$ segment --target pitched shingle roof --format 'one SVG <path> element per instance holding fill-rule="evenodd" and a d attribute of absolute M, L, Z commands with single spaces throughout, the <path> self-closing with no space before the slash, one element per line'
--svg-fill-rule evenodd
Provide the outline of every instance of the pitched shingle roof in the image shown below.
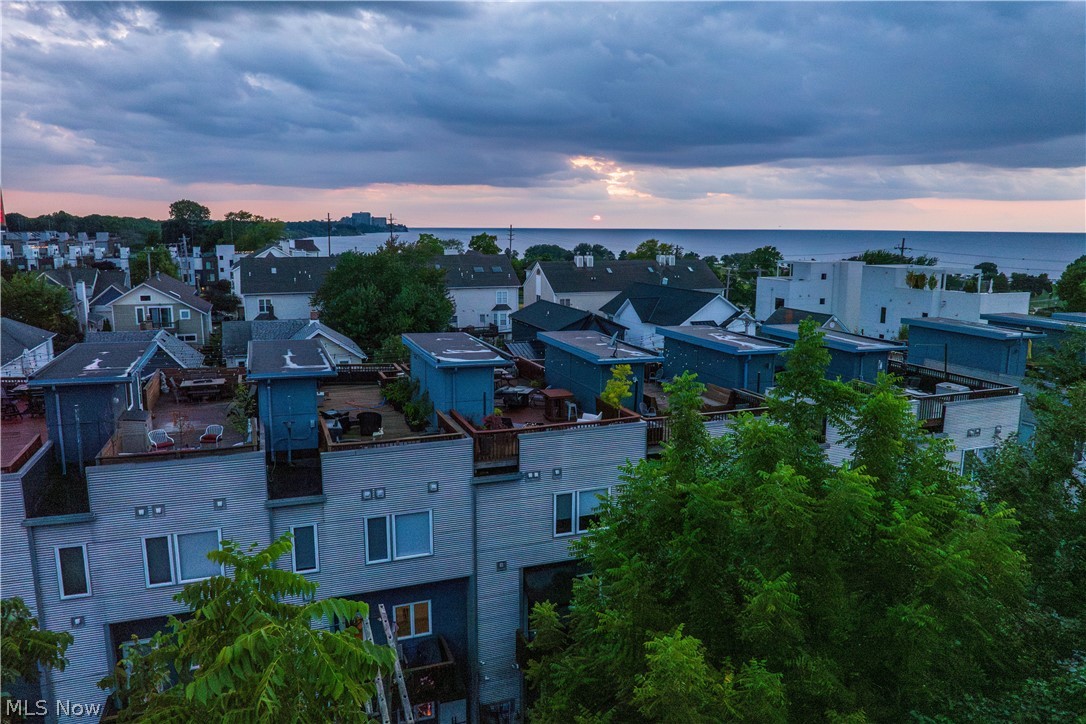
<path fill-rule="evenodd" d="M 431 261 L 436 268 L 446 270 L 446 286 L 451 289 L 485 287 L 512 287 L 519 286 L 520 282 L 513 268 L 509 257 L 504 254 L 486 255 L 474 252 L 462 254 L 437 256 Z"/>
<path fill-rule="evenodd" d="M 680 325 L 719 296 L 715 293 L 672 287 L 669 281 L 669 285 L 636 283 L 621 292 L 604 305 L 600 311 L 613 316 L 628 299 L 642 322 L 665 326 Z M 729 317 L 737 310 L 728 302 L 734 308 Z M 726 320 L 713 320 L 721 323 Z"/>
<path fill-rule="evenodd" d="M 156 275 L 143 281 L 142 284 L 152 288 L 164 294 L 174 297 L 203 313 L 210 313 L 212 309 L 212 304 L 199 296 L 194 288 L 170 276 L 156 273 Z"/>
<path fill-rule="evenodd" d="M 703 260 L 678 259 L 674 266 L 664 266 L 653 260 L 595 260 L 592 267 L 577 267 L 573 261 L 544 261 L 538 263 L 555 293 L 614 291 L 619 292 L 636 283 L 661 284 L 663 279 L 667 277 L 669 286 L 690 289 L 704 289 L 721 290 L 724 286 Z"/>
<path fill-rule="evenodd" d="M 184 368 L 195 368 L 204 367 L 204 355 L 186 343 L 164 330 L 141 330 L 137 331 L 121 331 L 109 332 L 87 331 L 84 342 L 98 344 L 120 344 L 136 342 L 154 341 Z"/>
<path fill-rule="evenodd" d="M 241 260 L 238 265 L 239 295 L 261 294 L 313 294 L 318 290 L 328 272 L 336 266 L 336 257 L 269 257 L 260 258 L 249 257 Z"/>
<path fill-rule="evenodd" d="M 222 345 L 224 357 L 244 356 L 247 352 L 249 340 L 263 341 L 272 340 L 307 339 L 319 334 L 332 340 L 345 349 L 363 358 L 367 357 L 354 341 L 318 320 L 285 319 L 278 320 L 227 321 L 222 324 Z"/>
<path fill-rule="evenodd" d="M 70 290 L 74 290 L 79 281 L 87 285 L 89 298 L 93 300 L 112 285 L 122 291 L 128 291 L 128 287 L 125 283 L 126 273 L 122 269 L 100 270 L 93 267 L 63 267 L 65 268 L 44 270 L 42 274 L 50 280 Z"/>
<path fill-rule="evenodd" d="M 510 315 L 510 320 L 543 331 L 584 330 L 595 329 L 608 334 L 626 329 L 624 326 L 587 311 L 543 300 L 539 300 L 520 309 Z"/>
<path fill-rule="evenodd" d="M 22 355 L 25 350 L 34 349 L 56 335 L 55 333 L 42 329 L 12 319 L 2 318 L 0 322 L 0 364 L 6 364 Z"/>

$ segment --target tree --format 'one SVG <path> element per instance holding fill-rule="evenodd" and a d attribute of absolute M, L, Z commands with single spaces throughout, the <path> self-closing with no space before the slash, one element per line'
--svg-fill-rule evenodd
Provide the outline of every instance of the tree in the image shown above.
<path fill-rule="evenodd" d="M 340 256 L 335 268 L 327 274 L 321 287 L 313 297 L 313 303 L 320 310 L 322 320 L 354 340 L 369 354 L 383 346 L 390 337 L 396 337 L 405 332 L 435 332 L 447 329 L 455 308 L 447 294 L 444 271 L 434 268 L 429 250 L 417 246 L 393 243 L 372 254 L 346 253 Z"/>
<path fill-rule="evenodd" d="M 445 254 L 448 249 L 461 255 L 464 251 L 464 244 L 460 240 L 451 238 L 447 239 L 441 239 L 430 233 L 421 233 L 415 243 L 420 249 L 424 249 L 434 256 L 439 256 Z"/>
<path fill-rule="evenodd" d="M 573 251 L 573 255 L 591 255 L 597 259 L 608 260 L 616 258 L 615 254 L 610 250 L 600 244 L 590 244 L 586 242 L 582 242 L 576 246 Z"/>
<path fill-rule="evenodd" d="M 219 576 L 187 585 L 175 598 L 192 613 L 185 619 L 171 617 L 167 629 L 155 635 L 147 647 L 133 646 L 112 675 L 98 685 L 117 690 L 126 707 L 120 712 L 123 720 L 245 721 L 264 722 L 357 720 L 375 693 L 374 679 L 379 671 L 390 672 L 395 658 L 394 650 L 364 641 L 352 625 L 336 632 L 325 629 L 330 622 L 349 623 L 369 615 L 366 603 L 339 599 L 312 600 L 319 586 L 301 575 L 274 567 L 293 548 L 289 532 L 264 549 L 243 551 L 232 541 L 224 541 L 221 549 L 207 554 L 210 559 L 233 570 L 233 577 Z M 312 601 L 298 606 L 285 600 L 294 596 Z"/>
<path fill-rule="evenodd" d="M 468 244 L 468 249 L 484 254 L 498 254 L 502 253 L 500 248 L 497 243 L 497 236 L 482 232 L 471 237 Z"/>
<path fill-rule="evenodd" d="M 755 300 L 756 283 L 759 276 L 776 274 L 783 257 L 779 250 L 772 246 L 764 246 L 748 252 L 726 255 L 709 266 L 727 286 L 729 300 L 738 305 L 753 307 Z"/>
<path fill-rule="evenodd" d="M 150 258 L 151 274 L 160 273 L 179 279 L 180 274 L 178 265 L 166 247 L 162 246 L 146 247 L 130 255 L 129 262 L 130 278 L 133 288 L 148 278 L 148 255 Z"/>
<path fill-rule="evenodd" d="M 206 206 L 190 200 L 185 199 L 181 199 L 170 204 L 169 211 L 171 220 L 194 224 L 210 221 L 210 210 Z"/>
<path fill-rule="evenodd" d="M 938 258 L 922 255 L 914 257 L 902 254 L 898 251 L 886 250 L 866 250 L 860 254 L 849 258 L 848 261 L 862 261 L 868 264 L 876 265 L 897 264 L 910 264 L 926 266 L 935 266 L 938 262 Z"/>
<path fill-rule="evenodd" d="M 1081 256 L 1069 265 L 1068 265 L 1060 278 L 1055 285 L 1055 289 L 1065 311 L 1086 311 L 1086 256 Z"/>
<path fill-rule="evenodd" d="M 80 339 L 79 322 L 70 314 L 73 304 L 69 292 L 63 287 L 46 281 L 44 277 L 36 273 L 17 272 L 9 278 L 0 278 L 0 306 L 5 317 L 56 333 L 58 337 L 54 339 L 54 351 L 58 354 Z"/>
<path fill-rule="evenodd" d="M 682 249 L 676 245 L 664 242 L 661 242 L 656 239 L 649 239 L 640 243 L 633 252 L 628 253 L 625 258 L 630 259 L 643 259 L 654 260 L 660 255 L 671 255 L 682 256 Z"/>
<path fill-rule="evenodd" d="M 1016 519 L 1004 505 L 982 503 L 947 462 L 945 443 L 922 433 L 906 401 L 885 377 L 871 390 L 847 400 L 854 461 L 838 468 L 809 451 L 813 429 L 789 421 L 804 416 L 786 406 L 761 417 L 745 416 L 720 439 L 710 440 L 698 414 L 701 384 L 687 374 L 668 384 L 671 437 L 660 460 L 643 460 L 624 469 L 622 489 L 602 506 L 599 525 L 572 546 L 591 565 L 591 575 L 576 582 L 568 620 L 553 622 L 538 650 L 533 642 L 529 681 L 540 697 L 532 712 L 533 721 L 842 721 L 904 721 L 914 713 L 944 714 L 963 692 L 1000 693 L 1021 680 L 1029 648 L 1024 627 L 1027 572 L 1017 547 Z M 827 391 L 813 381 L 825 378 L 824 360 L 805 353 L 788 360 L 794 394 L 812 402 Z M 674 718 L 663 708 L 672 699 Z M 707 696 L 720 701 L 713 710 Z"/>
<path fill-rule="evenodd" d="M 7 701 L 10 695 L 9 687 L 21 679 L 31 683 L 38 682 L 41 669 L 53 668 L 63 671 L 67 663 L 66 651 L 75 639 L 68 632 L 55 632 L 41 629 L 37 620 L 20 597 L 2 599 L 0 603 L 0 616 L 2 623 L 0 634 L 0 660 L 2 664 L 3 703 L 6 722 L 8 715 Z"/>
<path fill-rule="evenodd" d="M 241 303 L 239 298 L 233 294 L 230 281 L 225 279 L 221 279 L 206 286 L 202 291 L 201 296 L 212 304 L 213 311 L 229 314 L 235 312 Z"/>
<path fill-rule="evenodd" d="M 623 405 L 624 401 L 630 398 L 633 377 L 631 366 L 626 363 L 612 366 L 612 377 L 606 384 L 600 396 L 603 401 L 612 407 L 618 409 Z"/>
<path fill-rule="evenodd" d="M 523 257 L 525 266 L 529 266 L 537 261 L 568 261 L 572 260 L 574 256 L 573 252 L 554 244 L 538 244 L 527 247 Z"/>

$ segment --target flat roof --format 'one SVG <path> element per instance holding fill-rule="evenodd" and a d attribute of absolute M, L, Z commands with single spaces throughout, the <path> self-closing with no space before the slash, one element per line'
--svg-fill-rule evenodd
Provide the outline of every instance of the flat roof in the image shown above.
<path fill-rule="evenodd" d="M 290 340 L 251 340 L 248 345 L 247 366 L 247 379 L 257 379 L 302 378 L 335 376 L 337 371 L 317 339 Z"/>
<path fill-rule="evenodd" d="M 930 318 L 901 319 L 902 324 L 924 328 L 992 339 L 1007 340 L 1036 338 L 1045 336 L 1040 333 L 1029 332 L 1018 329 L 1009 329 L 985 323 L 946 318 Z"/>
<path fill-rule="evenodd" d="M 464 332 L 443 332 L 439 333 L 406 333 L 402 335 L 403 342 L 408 348 L 424 357 L 437 367 L 508 366 L 511 362 L 510 358 L 499 350 Z"/>
<path fill-rule="evenodd" d="M 1051 318 L 1069 321 L 1086 323 L 1086 312 L 1054 312 Z"/>
<path fill-rule="evenodd" d="M 981 315 L 982 319 L 987 320 L 991 323 L 1009 325 L 1013 327 L 1022 326 L 1041 329 L 1049 329 L 1059 331 L 1065 331 L 1072 328 L 1086 328 L 1086 316 L 1081 320 L 1062 319 L 1051 317 L 1045 317 L 1020 313 L 991 313 Z"/>
<path fill-rule="evenodd" d="M 656 331 L 666 338 L 679 340 L 732 355 L 746 355 L 777 354 L 787 349 L 787 345 L 778 342 L 726 330 L 718 327 L 698 325 L 694 326 L 677 326 L 657 327 Z"/>
<path fill-rule="evenodd" d="M 101 383 L 126 380 L 132 373 L 138 371 L 158 348 L 153 339 L 139 342 L 112 343 L 85 342 L 74 345 L 33 374 L 29 385 L 59 385 Z"/>
<path fill-rule="evenodd" d="M 655 351 L 640 347 L 617 340 L 617 336 L 608 336 L 595 331 L 569 331 L 539 332 L 536 337 L 545 344 L 561 349 L 596 364 L 607 365 L 619 363 L 633 363 L 664 362 L 663 357 Z"/>
<path fill-rule="evenodd" d="M 876 353 L 905 350 L 906 346 L 902 343 L 830 330 L 820 329 L 825 347 L 853 353 Z M 791 324 L 789 325 L 764 325 L 760 328 L 766 332 L 792 341 L 799 340 L 799 325 Z"/>

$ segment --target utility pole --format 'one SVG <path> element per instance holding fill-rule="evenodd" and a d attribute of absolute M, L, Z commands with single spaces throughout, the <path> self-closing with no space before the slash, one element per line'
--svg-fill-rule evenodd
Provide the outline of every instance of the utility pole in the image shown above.
<path fill-rule="evenodd" d="M 327 252 L 329 257 L 331 257 L 331 223 L 330 212 L 327 215 Z"/>
<path fill-rule="evenodd" d="M 508 234 L 508 239 L 507 256 L 512 257 L 512 248 L 514 236 L 513 226 L 510 224 Z"/>
<path fill-rule="evenodd" d="M 387 242 L 388 248 L 392 248 L 396 241 L 397 237 L 395 237 L 393 233 L 394 227 L 394 217 L 390 211 L 388 218 L 389 236 Z"/>
<path fill-rule="evenodd" d="M 733 268 L 730 266 L 726 268 L 726 286 L 724 295 L 726 300 L 730 301 L 730 289 L 731 275 Z"/>
<path fill-rule="evenodd" d="M 907 250 L 912 250 L 912 248 L 905 246 L 906 239 L 903 237 L 901 241 L 899 255 L 900 253 L 901 262 L 905 263 L 906 259 L 905 252 Z"/>

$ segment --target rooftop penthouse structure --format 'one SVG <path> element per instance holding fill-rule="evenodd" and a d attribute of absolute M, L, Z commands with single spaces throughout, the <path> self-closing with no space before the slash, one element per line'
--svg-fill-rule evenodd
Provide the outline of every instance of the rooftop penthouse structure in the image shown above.
<path fill-rule="evenodd" d="M 861 380 L 873 383 L 877 378 L 878 374 L 887 371 L 891 352 L 900 352 L 906 349 L 905 344 L 851 334 L 834 330 L 823 329 L 823 344 L 829 350 L 831 358 L 827 374 L 830 378 L 839 377 L 844 380 Z M 758 336 L 792 345 L 799 337 L 799 325 L 795 324 L 767 325 L 759 329 Z"/>
<path fill-rule="evenodd" d="M 1009 328 L 986 323 L 940 318 L 922 318 L 903 320 L 909 327 L 909 350 L 911 359 L 942 359 L 948 363 L 976 370 L 978 374 L 987 372 L 1019 378 L 1024 376 L 1033 341 L 1043 339 L 1046 333 L 1020 328 Z"/>

